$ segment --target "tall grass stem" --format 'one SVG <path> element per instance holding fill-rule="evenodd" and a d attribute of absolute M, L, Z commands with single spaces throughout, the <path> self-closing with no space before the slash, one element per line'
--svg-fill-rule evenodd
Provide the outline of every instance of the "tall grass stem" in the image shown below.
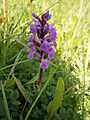
<path fill-rule="evenodd" d="M 10 114 L 7 101 L 6 98 L 5 91 L 4 90 L 4 86 L 1 80 L 1 86 L 3 98 L 4 106 L 5 110 L 8 120 L 11 120 L 10 115 Z"/>

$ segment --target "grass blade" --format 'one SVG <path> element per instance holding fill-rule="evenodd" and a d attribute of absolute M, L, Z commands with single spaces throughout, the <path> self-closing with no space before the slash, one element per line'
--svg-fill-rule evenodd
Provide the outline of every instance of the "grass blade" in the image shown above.
<path fill-rule="evenodd" d="M 82 14 L 83 4 L 83 0 L 81 0 L 81 4 L 79 14 L 78 20 L 76 24 L 75 28 L 73 32 L 72 39 L 75 38 L 76 33 L 79 26 L 80 22 L 82 18 Z"/>
<path fill-rule="evenodd" d="M 7 101 L 6 98 L 5 92 L 4 90 L 4 86 L 1 81 L 1 87 L 2 91 L 3 99 L 5 110 L 8 120 L 11 120 L 10 115 L 10 114 Z"/>
<path fill-rule="evenodd" d="M 23 50 L 22 48 L 21 50 L 16 58 L 12 68 L 11 69 L 10 74 L 9 72 L 8 78 L 9 78 L 11 74 L 12 76 L 12 72 L 13 73 L 18 61 L 19 61 L 19 58 Z"/>
<path fill-rule="evenodd" d="M 90 40 L 88 40 L 88 48 L 86 58 L 85 70 L 87 71 L 89 59 L 90 49 Z"/>
<path fill-rule="evenodd" d="M 12 75 L 20 91 L 26 100 L 31 104 L 32 104 L 32 100 L 33 101 L 28 91 L 26 91 L 26 90 L 18 79 L 13 75 Z"/>

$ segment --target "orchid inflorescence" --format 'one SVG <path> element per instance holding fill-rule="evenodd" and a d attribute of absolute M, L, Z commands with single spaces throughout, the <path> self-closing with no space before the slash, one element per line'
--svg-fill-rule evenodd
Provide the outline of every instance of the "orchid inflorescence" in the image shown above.
<path fill-rule="evenodd" d="M 57 46 L 56 41 L 57 36 L 56 31 L 55 27 L 54 29 L 54 24 L 48 24 L 47 21 L 51 19 L 51 15 L 49 13 L 49 9 L 46 13 L 42 14 L 41 19 L 35 14 L 34 13 L 32 14 L 33 18 L 32 19 L 34 23 L 35 24 L 30 24 L 30 30 L 31 36 L 30 36 L 28 44 L 29 48 L 29 53 L 28 58 L 33 59 L 33 58 L 38 61 L 40 62 L 40 66 L 42 69 L 47 68 L 49 67 L 47 66 L 51 63 L 47 60 L 50 59 L 48 60 L 54 59 L 55 54 L 55 50 L 54 50 L 53 46 L 55 47 Z"/>

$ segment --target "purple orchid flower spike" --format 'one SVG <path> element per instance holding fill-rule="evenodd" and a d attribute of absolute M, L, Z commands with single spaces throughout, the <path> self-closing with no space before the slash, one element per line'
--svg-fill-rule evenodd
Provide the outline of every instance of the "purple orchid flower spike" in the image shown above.
<path fill-rule="evenodd" d="M 42 14 L 41 18 L 34 13 L 32 14 L 33 18 L 32 19 L 34 23 L 35 24 L 31 24 L 30 27 L 30 32 L 31 36 L 30 36 L 28 44 L 27 44 L 29 48 L 29 53 L 28 58 L 33 59 L 33 57 L 36 61 L 40 62 L 39 78 L 39 83 L 38 85 L 40 90 L 41 81 L 42 77 L 42 72 L 45 67 L 47 69 L 50 63 L 49 64 L 48 58 L 49 60 L 54 59 L 55 53 L 55 51 L 53 47 L 54 45 L 55 49 L 57 45 L 56 41 L 57 35 L 55 27 L 54 29 L 54 24 L 48 24 L 48 20 L 52 19 L 51 18 L 51 15 L 49 13 L 49 9 L 46 13 Z M 38 53 L 38 58 L 37 56 Z"/>

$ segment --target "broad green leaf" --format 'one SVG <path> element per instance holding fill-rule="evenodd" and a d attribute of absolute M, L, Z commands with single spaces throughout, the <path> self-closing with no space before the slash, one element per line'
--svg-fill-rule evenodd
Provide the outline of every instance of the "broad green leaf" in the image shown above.
<path fill-rule="evenodd" d="M 26 90 L 18 79 L 13 75 L 12 75 L 20 91 L 26 100 L 31 104 L 32 104 L 32 99 L 28 91 L 26 91 Z"/>
<path fill-rule="evenodd" d="M 61 105 L 62 104 L 63 96 L 64 87 L 64 83 L 62 79 L 63 78 L 59 78 L 58 82 L 57 83 L 55 95 L 54 99 L 49 103 L 47 107 L 47 111 L 49 115 L 49 120 L 53 115 L 58 109 Z"/>
<path fill-rule="evenodd" d="M 5 81 L 4 87 L 7 88 L 8 88 L 14 85 L 15 83 L 15 82 L 14 78 L 10 78 L 12 79 L 9 78 L 8 80 Z"/>

